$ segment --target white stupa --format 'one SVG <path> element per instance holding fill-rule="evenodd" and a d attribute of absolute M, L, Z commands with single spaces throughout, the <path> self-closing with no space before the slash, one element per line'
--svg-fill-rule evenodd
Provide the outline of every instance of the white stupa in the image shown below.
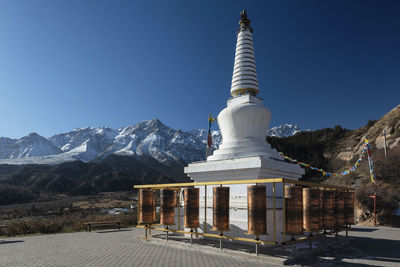
<path fill-rule="evenodd" d="M 240 28 L 238 34 L 232 80 L 231 89 L 231 94 L 234 98 L 229 99 L 227 106 L 218 116 L 218 122 L 223 138 L 223 142 L 219 149 L 210 157 L 206 160 L 216 160 L 241 157 L 254 156 L 272 156 L 270 147 L 266 140 L 266 130 L 269 124 L 271 116 L 269 110 L 262 105 L 262 99 L 256 97 L 259 91 L 256 69 L 255 59 L 252 36 L 252 29 L 249 25 L 250 21 L 247 17 L 244 10 L 240 24 Z"/>
<path fill-rule="evenodd" d="M 227 102 L 227 107 L 220 112 L 217 119 L 222 136 L 222 145 L 204 162 L 197 162 L 189 164 L 185 169 L 185 173 L 196 181 L 200 181 L 224 179 L 242 179 L 273 178 L 280 177 L 298 179 L 305 171 L 298 166 L 284 162 L 283 157 L 270 147 L 266 140 L 266 136 L 271 117 L 270 111 L 263 106 L 262 99 L 257 97 L 259 90 L 253 45 L 252 30 L 245 10 L 241 14 L 240 27 L 238 33 L 231 88 L 230 92 L 232 96 Z"/>
<path fill-rule="evenodd" d="M 247 17 L 245 9 L 241 13 L 240 28 L 237 34 L 237 40 L 231 88 L 230 92 L 232 96 L 227 102 L 227 107 L 220 112 L 217 119 L 222 136 L 222 143 L 218 149 L 204 161 L 191 163 L 184 170 L 187 175 L 197 182 L 252 179 L 283 178 L 297 179 L 303 175 L 304 171 L 300 166 L 285 162 L 282 156 L 267 143 L 266 136 L 271 117 L 270 111 L 263 106 L 262 99 L 257 97 L 259 86 L 257 76 L 252 34 L 253 30 L 250 26 L 250 21 Z M 238 235 L 244 235 L 247 228 L 247 185 L 233 185 L 230 191 L 230 207 L 231 229 Z M 209 215 L 205 223 L 211 226 L 212 222 L 212 188 L 210 187 L 207 191 Z M 267 185 L 267 198 L 272 197 L 272 184 Z M 200 202 L 203 206 L 204 194 L 204 188 L 200 188 Z M 277 196 L 282 198 L 282 185 L 276 192 Z M 204 212 L 204 207 L 201 206 L 200 217 Z M 272 226 L 272 223 L 268 223 L 268 232 Z M 268 221 L 272 218 L 267 212 Z M 267 200 L 268 209 L 270 204 Z M 278 218 L 282 217 L 281 213 Z"/>

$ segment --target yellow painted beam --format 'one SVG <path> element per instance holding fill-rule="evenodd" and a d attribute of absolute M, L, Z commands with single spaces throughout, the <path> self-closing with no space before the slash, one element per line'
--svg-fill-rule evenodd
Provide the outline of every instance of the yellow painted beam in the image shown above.
<path fill-rule="evenodd" d="M 239 241 L 256 243 L 265 244 L 271 244 L 276 245 L 279 243 L 272 241 L 267 241 L 259 240 L 248 238 L 234 237 L 223 235 L 214 234 L 206 233 L 200 233 L 185 231 L 176 230 L 161 228 L 149 226 L 139 225 L 135 227 L 139 228 L 156 230 L 158 231 L 169 232 L 185 234 L 191 235 L 202 236 L 217 238 L 224 239 L 235 240 Z"/>
<path fill-rule="evenodd" d="M 314 183 L 305 181 L 301 181 L 284 178 L 285 179 L 283 179 L 285 183 L 292 184 L 308 186 L 318 187 L 329 188 L 347 190 L 353 190 L 353 188 L 348 186 L 340 186 L 332 185 L 321 183 Z"/>
<path fill-rule="evenodd" d="M 353 188 L 346 186 L 340 186 L 325 184 L 314 183 L 305 181 L 301 181 L 284 178 L 269 178 L 267 179 L 262 179 L 240 180 L 221 181 L 199 182 L 181 183 L 159 184 L 136 185 L 132 188 L 138 189 L 149 188 L 155 189 L 168 188 L 174 189 L 184 187 L 200 186 L 211 185 L 225 185 L 246 184 L 252 184 L 273 183 L 277 183 L 284 182 L 290 184 L 327 188 L 346 190 L 353 190 Z"/>
<path fill-rule="evenodd" d="M 284 178 L 270 178 L 268 179 L 261 179 L 241 180 L 219 181 L 204 182 L 182 183 L 159 184 L 141 185 L 136 185 L 132 188 L 138 189 L 149 188 L 169 188 L 184 187 L 199 186 L 210 185 L 214 185 L 245 184 L 265 183 L 282 182 Z"/>

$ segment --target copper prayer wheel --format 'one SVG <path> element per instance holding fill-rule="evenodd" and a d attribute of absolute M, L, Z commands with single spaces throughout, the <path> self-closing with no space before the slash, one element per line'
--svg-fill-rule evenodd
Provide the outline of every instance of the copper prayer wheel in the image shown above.
<path fill-rule="evenodd" d="M 319 225 L 319 229 L 322 230 L 323 228 L 323 219 L 324 221 L 323 216 L 323 190 L 320 190 L 319 198 L 320 214 Z"/>
<path fill-rule="evenodd" d="M 322 229 L 327 230 L 331 230 L 335 229 L 335 191 L 325 190 L 321 190 L 322 196 L 322 202 L 321 209 L 322 207 L 323 218 Z"/>
<path fill-rule="evenodd" d="M 140 189 L 139 192 L 139 223 L 142 224 L 150 224 L 154 223 L 155 219 L 155 191 L 150 189 Z"/>
<path fill-rule="evenodd" d="M 319 202 L 320 198 L 320 190 L 317 188 L 303 188 L 303 227 L 305 231 L 310 232 L 318 231 L 319 230 L 320 210 L 320 206 Z"/>
<path fill-rule="evenodd" d="M 174 198 L 173 203 L 175 208 L 176 207 L 178 206 L 179 198 L 179 190 L 174 190 Z"/>
<path fill-rule="evenodd" d="M 302 200 L 303 202 L 302 190 L 302 186 L 285 186 L 285 230 L 287 234 L 295 235 L 303 233 L 303 207 Z"/>
<path fill-rule="evenodd" d="M 336 211 L 335 209 L 336 213 L 335 215 L 336 217 L 336 229 L 341 229 L 345 227 L 345 192 L 337 191 L 336 192 Z"/>
<path fill-rule="evenodd" d="M 174 225 L 175 214 L 174 195 L 177 195 L 176 194 L 175 190 L 167 189 L 161 189 L 160 192 L 160 224 L 165 225 Z"/>
<path fill-rule="evenodd" d="M 199 226 L 199 188 L 187 188 L 185 189 L 184 190 L 184 227 L 187 228 L 198 228 Z"/>
<path fill-rule="evenodd" d="M 229 229 L 229 187 L 214 187 L 213 190 L 213 230 L 221 232 L 230 230 Z"/>
<path fill-rule="evenodd" d="M 345 192 L 345 224 L 348 225 L 353 225 L 354 223 L 354 192 Z"/>
<path fill-rule="evenodd" d="M 266 209 L 266 186 L 260 185 L 248 185 L 247 188 L 248 215 L 248 234 L 263 235 L 267 233 Z"/>

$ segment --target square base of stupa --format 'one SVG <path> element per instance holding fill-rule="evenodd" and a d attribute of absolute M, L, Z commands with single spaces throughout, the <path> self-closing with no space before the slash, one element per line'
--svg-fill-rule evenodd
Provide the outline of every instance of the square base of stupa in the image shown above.
<path fill-rule="evenodd" d="M 277 178 L 287 178 L 296 180 L 304 174 L 304 170 L 297 165 L 291 164 L 280 160 L 258 156 L 249 157 L 211 161 L 195 162 L 188 165 L 185 169 L 185 173 L 196 182 L 226 181 Z M 237 185 L 224 185 L 230 187 L 230 231 L 224 232 L 225 235 L 238 237 L 255 238 L 255 236 L 246 234 L 247 230 L 247 184 L 241 184 Z M 275 183 L 275 218 L 273 210 L 273 183 L 267 183 L 267 230 L 268 234 L 259 237 L 262 241 L 274 241 L 274 219 L 276 223 L 275 233 L 277 242 L 283 242 L 283 183 Z M 207 195 L 205 192 L 205 186 L 199 186 L 200 190 L 200 227 L 198 231 L 202 232 L 206 226 L 206 232 L 220 234 L 217 232 L 212 231 L 213 219 L 213 186 L 207 186 Z M 205 207 L 205 195 L 207 196 L 207 204 Z M 290 236 L 285 239 L 289 240 Z"/>

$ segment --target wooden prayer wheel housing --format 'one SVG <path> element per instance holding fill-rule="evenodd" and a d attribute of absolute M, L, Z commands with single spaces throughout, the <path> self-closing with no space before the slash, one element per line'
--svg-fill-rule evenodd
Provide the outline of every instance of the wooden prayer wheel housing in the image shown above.
<path fill-rule="evenodd" d="M 323 218 L 322 229 L 327 230 L 334 230 L 335 228 L 335 191 L 326 190 L 322 190 L 322 202 L 321 209 L 322 207 Z"/>
<path fill-rule="evenodd" d="M 348 225 L 353 225 L 354 223 L 354 192 L 345 192 L 345 224 Z"/>
<path fill-rule="evenodd" d="M 155 191 L 150 189 L 140 189 L 139 192 L 139 218 L 138 223 L 141 224 L 151 224 L 155 222 L 155 209 L 156 211 L 155 205 L 156 201 L 155 200 Z"/>
<path fill-rule="evenodd" d="M 229 229 L 229 194 L 230 188 L 228 187 L 214 187 L 213 190 L 213 230 L 221 232 L 230 230 Z"/>
<path fill-rule="evenodd" d="M 263 235 L 267 233 L 266 209 L 266 186 L 262 185 L 249 185 L 247 188 L 248 215 L 248 234 Z"/>
<path fill-rule="evenodd" d="M 199 188 L 187 188 L 185 189 L 184 190 L 184 227 L 187 228 L 198 228 L 199 226 Z"/>
<path fill-rule="evenodd" d="M 173 225 L 175 224 L 174 219 L 175 221 L 175 198 L 176 192 L 175 190 L 167 189 L 161 189 L 160 192 L 160 224 L 165 225 Z"/>
<path fill-rule="evenodd" d="M 336 192 L 335 198 L 336 208 L 335 212 L 336 211 L 335 215 L 336 219 L 336 229 L 341 229 L 345 227 L 345 192 L 337 191 Z"/>
<path fill-rule="evenodd" d="M 301 186 L 285 186 L 285 230 L 287 234 L 294 235 L 301 234 L 303 231 L 303 203 L 302 205 L 303 198 L 302 194 L 303 192 Z"/>
<path fill-rule="evenodd" d="M 320 210 L 320 206 L 319 202 L 320 198 L 320 190 L 317 188 L 303 188 L 303 227 L 305 231 L 310 232 L 314 232 L 319 230 Z"/>

